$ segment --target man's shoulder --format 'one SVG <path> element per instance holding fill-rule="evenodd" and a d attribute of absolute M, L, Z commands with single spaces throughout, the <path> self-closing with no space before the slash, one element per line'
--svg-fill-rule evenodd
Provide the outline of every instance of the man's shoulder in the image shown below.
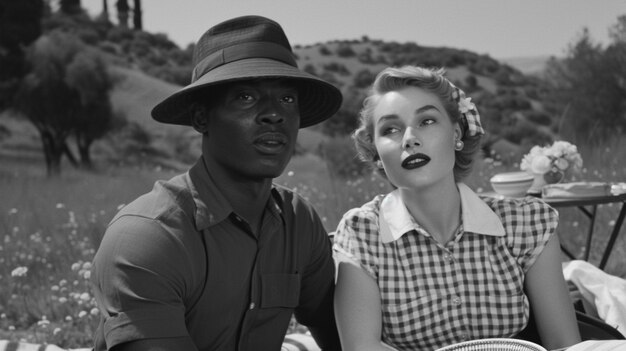
<path fill-rule="evenodd" d="M 194 206 L 189 183 L 185 174 L 180 174 L 166 181 L 160 180 L 155 183 L 151 191 L 140 196 L 121 208 L 111 222 L 114 222 L 122 217 L 139 217 L 154 220 L 163 220 L 173 216 L 180 216 L 193 211 Z"/>

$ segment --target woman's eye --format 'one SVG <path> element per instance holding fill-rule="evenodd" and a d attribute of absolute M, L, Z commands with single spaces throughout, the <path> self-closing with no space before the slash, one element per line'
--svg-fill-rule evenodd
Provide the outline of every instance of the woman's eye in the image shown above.
<path fill-rule="evenodd" d="M 421 124 L 424 125 L 430 125 L 435 123 L 436 121 L 434 119 L 430 118 L 427 118 L 423 120 Z"/>
<path fill-rule="evenodd" d="M 382 135 L 389 135 L 395 133 L 396 133 L 400 130 L 398 128 L 394 127 L 387 127 L 382 129 Z"/>

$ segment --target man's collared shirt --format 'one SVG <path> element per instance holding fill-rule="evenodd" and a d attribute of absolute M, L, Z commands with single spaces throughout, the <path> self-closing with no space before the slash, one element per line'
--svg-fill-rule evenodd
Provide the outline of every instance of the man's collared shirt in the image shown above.
<path fill-rule="evenodd" d="M 458 187 L 461 197 L 462 224 L 450 241 L 442 244 L 433 238 L 410 215 L 397 190 L 385 195 L 380 195 L 361 207 L 348 211 L 340 222 L 335 235 L 335 251 L 357 262 L 378 284 L 381 295 L 383 330 L 382 341 L 401 350 L 430 350 L 469 339 L 493 337 L 509 337 L 521 331 L 527 323 L 529 305 L 523 290 L 524 276 L 540 254 L 557 227 L 558 212 L 536 198 L 510 199 L 481 198 L 465 185 L 459 182 Z"/>
<path fill-rule="evenodd" d="M 251 232 L 246 221 L 238 216 L 212 180 L 201 159 L 189 172 L 165 182 L 157 182 L 152 192 L 142 196 L 121 210 L 110 223 L 94 260 L 93 275 L 94 290 L 103 316 L 96 337 L 96 350 L 103 350 L 125 342 L 141 339 L 189 336 L 200 350 L 279 350 L 293 312 L 301 323 L 307 325 L 328 349 L 339 349 L 332 308 L 332 296 L 334 288 L 334 269 L 329 238 L 313 208 L 289 190 L 274 186 L 264 212 L 260 231 L 257 236 Z"/>

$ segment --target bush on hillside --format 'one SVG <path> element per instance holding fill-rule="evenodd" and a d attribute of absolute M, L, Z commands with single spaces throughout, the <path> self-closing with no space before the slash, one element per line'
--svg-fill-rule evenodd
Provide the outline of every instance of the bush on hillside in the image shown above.
<path fill-rule="evenodd" d="M 352 57 L 356 56 L 356 54 L 350 45 L 346 44 L 340 44 L 337 49 L 336 53 L 339 57 L 346 58 Z"/>
<path fill-rule="evenodd" d="M 335 176 L 346 179 L 352 177 L 357 177 L 370 172 L 370 167 L 359 159 L 352 140 L 349 136 L 337 136 L 329 139 L 321 143 L 317 152 L 326 162 L 330 172 Z"/>

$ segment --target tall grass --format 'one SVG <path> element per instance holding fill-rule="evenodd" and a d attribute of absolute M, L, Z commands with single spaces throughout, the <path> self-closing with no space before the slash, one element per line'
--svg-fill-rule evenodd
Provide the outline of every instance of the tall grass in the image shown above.
<path fill-rule="evenodd" d="M 171 178 L 175 173 L 158 169 L 116 168 L 98 173 L 68 170 L 58 179 L 47 179 L 41 166 L 17 162 L 0 162 L 0 290 L 0 338 L 54 343 L 64 347 L 88 346 L 99 317 L 88 282 L 90 263 L 106 225 L 121 205 L 150 190 L 155 180 Z M 316 207 L 327 229 L 332 232 L 345 211 L 369 201 L 374 195 L 388 192 L 391 188 L 385 180 L 377 176 L 370 175 L 346 179 L 338 177 L 324 160 L 310 153 L 294 158 L 284 173 L 276 182 L 298 191 Z M 579 145 L 585 163 L 583 171 L 577 180 L 625 182 L 626 178 L 626 140 L 615 139 L 606 142 L 602 147 Z M 587 219 L 576 209 L 560 209 L 559 235 L 568 248 L 581 247 L 586 237 Z M 620 206 L 604 205 L 599 209 L 595 230 L 595 239 L 590 258 L 592 262 L 598 262 Z M 492 191 L 488 181 L 491 176 L 500 171 L 520 169 L 518 164 L 505 164 L 488 159 L 479 161 L 467 183 L 477 191 Z M 625 278 L 624 258 L 626 254 L 626 236 L 623 229 L 605 271 Z"/>

